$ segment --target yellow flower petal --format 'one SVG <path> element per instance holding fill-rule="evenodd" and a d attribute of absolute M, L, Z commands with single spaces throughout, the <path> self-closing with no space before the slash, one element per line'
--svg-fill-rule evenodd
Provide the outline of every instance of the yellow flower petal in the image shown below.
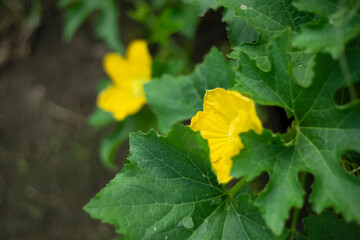
<path fill-rule="evenodd" d="M 146 102 L 145 93 L 142 86 L 151 79 L 151 68 L 152 60 L 147 48 L 147 43 L 142 40 L 134 40 L 129 46 L 126 53 L 126 58 L 116 53 L 110 53 L 105 56 L 104 61 L 104 69 L 110 77 L 114 84 L 100 93 L 98 97 L 98 106 L 106 111 L 112 112 L 115 118 L 120 121 L 127 117 L 127 116 L 138 112 Z"/>
<path fill-rule="evenodd" d="M 146 42 L 142 40 L 135 40 L 130 44 L 126 53 L 126 58 L 117 53 L 110 53 L 105 56 L 104 61 L 104 68 L 106 72 L 112 80 L 116 85 L 121 86 L 131 84 L 131 81 L 142 79 L 142 80 L 147 81 L 151 78 L 151 67 L 152 61 L 150 53 L 148 51 Z"/>
<path fill-rule="evenodd" d="M 134 40 L 129 46 L 126 54 L 127 58 L 131 63 L 135 65 L 142 66 L 142 69 L 151 69 L 152 59 L 147 47 L 147 42 L 143 40 Z M 146 75 L 151 73 L 148 71 L 144 71 L 145 76 Z"/>
<path fill-rule="evenodd" d="M 232 162 L 231 158 L 237 154 L 243 147 L 239 134 L 253 129 L 258 132 L 262 132 L 262 125 L 256 113 L 254 102 L 248 98 L 235 91 L 229 91 L 219 88 L 212 90 L 207 90 L 204 99 L 203 111 L 198 112 L 191 120 L 190 128 L 195 131 L 200 131 L 201 136 L 208 141 L 212 166 L 217 176 L 220 183 L 226 183 L 233 178 L 229 175 L 232 166 Z"/>
<path fill-rule="evenodd" d="M 145 94 L 140 94 L 137 96 L 134 95 L 132 88 L 120 88 L 114 85 L 107 88 L 99 94 L 98 98 L 97 103 L 99 107 L 106 111 L 112 112 L 115 119 L 121 121 L 130 115 L 134 114 L 139 111 L 146 102 Z"/>

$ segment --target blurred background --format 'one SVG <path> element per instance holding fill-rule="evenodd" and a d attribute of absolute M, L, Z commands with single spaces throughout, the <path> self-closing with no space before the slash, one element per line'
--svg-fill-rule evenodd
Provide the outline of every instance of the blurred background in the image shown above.
<path fill-rule="evenodd" d="M 100 161 L 99 152 L 100 139 L 115 126 L 109 125 L 100 129 L 89 124 L 88 116 L 94 111 L 99 82 L 106 76 L 102 68 L 102 60 L 105 54 L 110 51 L 124 52 L 124 46 L 136 37 L 150 39 L 150 50 L 164 58 L 185 52 L 175 50 L 187 45 L 187 55 L 178 57 L 184 61 L 174 69 L 175 73 L 188 73 L 195 63 L 199 62 L 213 44 L 225 51 L 229 51 L 225 25 L 221 20 L 221 11 L 210 11 L 198 21 L 198 13 L 186 11 L 170 1 L 61 0 L 0 0 L 0 239 L 107 239 L 118 238 L 112 227 L 90 218 L 81 208 L 118 172 L 107 168 Z M 126 140 L 115 156 L 114 164 L 120 166 L 128 153 L 128 146 Z M 172 4 L 174 12 L 162 12 L 164 4 Z M 163 41 L 171 35 L 174 42 Z M 184 19 L 193 19 L 192 22 L 183 23 Z M 164 52 L 157 51 L 164 48 L 169 50 Z M 149 12 L 152 8 L 156 10 L 154 14 Z M 150 22 L 147 26 L 143 27 L 145 22 Z"/>
<path fill-rule="evenodd" d="M 0 239 L 108 239 L 114 236 L 114 230 L 110 227 L 92 219 L 81 209 L 115 174 L 102 166 L 98 157 L 98 148 L 100 132 L 88 126 L 87 117 L 94 108 L 97 91 L 97 82 L 104 74 L 102 68 L 102 58 L 108 50 L 101 40 L 93 36 L 90 24 L 85 23 L 68 44 L 62 38 L 64 23 L 63 14 L 59 9 L 56 1 L 0 0 Z"/>

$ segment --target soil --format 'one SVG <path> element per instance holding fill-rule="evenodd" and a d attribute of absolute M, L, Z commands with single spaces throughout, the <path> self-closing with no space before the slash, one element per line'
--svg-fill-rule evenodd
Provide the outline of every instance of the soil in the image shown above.
<path fill-rule="evenodd" d="M 58 12 L 51 12 L 44 17 L 41 25 L 32 37 L 32 50 L 29 55 L 15 62 L 10 62 L 0 70 L 0 239 L 109 239 L 115 235 L 113 227 L 92 219 L 81 208 L 116 174 L 107 170 L 101 165 L 98 155 L 99 141 L 104 132 L 93 129 L 87 125 L 87 117 L 94 109 L 98 80 L 105 76 L 102 67 L 102 58 L 107 51 L 106 47 L 99 41 L 93 38 L 90 26 L 82 27 L 70 44 L 65 44 L 62 40 L 62 20 Z"/>

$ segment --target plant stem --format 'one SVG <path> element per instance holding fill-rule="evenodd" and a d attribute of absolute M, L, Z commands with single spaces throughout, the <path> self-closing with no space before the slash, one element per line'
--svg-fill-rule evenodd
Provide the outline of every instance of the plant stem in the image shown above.
<path fill-rule="evenodd" d="M 299 218 L 299 216 L 301 208 L 295 208 L 293 212 L 291 224 L 290 230 L 293 234 L 294 233 L 297 231 L 297 225 Z M 306 184 L 307 179 L 307 175 L 309 175 L 305 172 L 302 172 L 300 175 L 300 184 L 302 188 L 304 188 Z"/>
<path fill-rule="evenodd" d="M 296 232 L 297 230 L 297 226 L 300 210 L 300 208 L 295 208 L 293 213 L 291 225 L 290 231 L 292 232 Z"/>
<path fill-rule="evenodd" d="M 247 182 L 245 177 L 243 177 L 235 186 L 230 189 L 229 194 L 231 199 L 235 196 L 238 191 L 244 187 L 244 184 L 245 186 Z"/>

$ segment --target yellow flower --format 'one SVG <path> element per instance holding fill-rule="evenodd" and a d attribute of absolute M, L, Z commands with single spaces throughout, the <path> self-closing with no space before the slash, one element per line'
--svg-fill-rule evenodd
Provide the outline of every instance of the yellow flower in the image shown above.
<path fill-rule="evenodd" d="M 151 77 L 151 68 L 152 60 L 147 48 L 147 43 L 142 40 L 135 40 L 129 46 L 126 53 L 126 58 L 116 53 L 110 53 L 105 56 L 104 63 L 104 68 L 106 72 L 110 77 L 113 83 L 113 84 L 101 92 L 98 97 L 97 102 L 98 106 L 105 111 L 112 112 L 115 119 L 120 121 L 129 116 L 139 111 L 146 102 L 145 93 L 143 87 L 145 83 L 150 81 Z"/>
<path fill-rule="evenodd" d="M 253 129 L 258 132 L 262 132 L 262 125 L 256 113 L 254 102 L 248 98 L 235 91 L 228 91 L 221 88 L 217 88 L 213 90 L 207 90 L 204 98 L 203 111 L 199 111 L 191 120 L 190 128 L 194 131 L 200 131 L 201 136 L 208 141 L 212 166 L 217 176 L 219 183 L 226 183 L 233 178 L 229 175 L 232 165 L 232 157 L 238 154 L 243 147 L 239 134 Z"/>

